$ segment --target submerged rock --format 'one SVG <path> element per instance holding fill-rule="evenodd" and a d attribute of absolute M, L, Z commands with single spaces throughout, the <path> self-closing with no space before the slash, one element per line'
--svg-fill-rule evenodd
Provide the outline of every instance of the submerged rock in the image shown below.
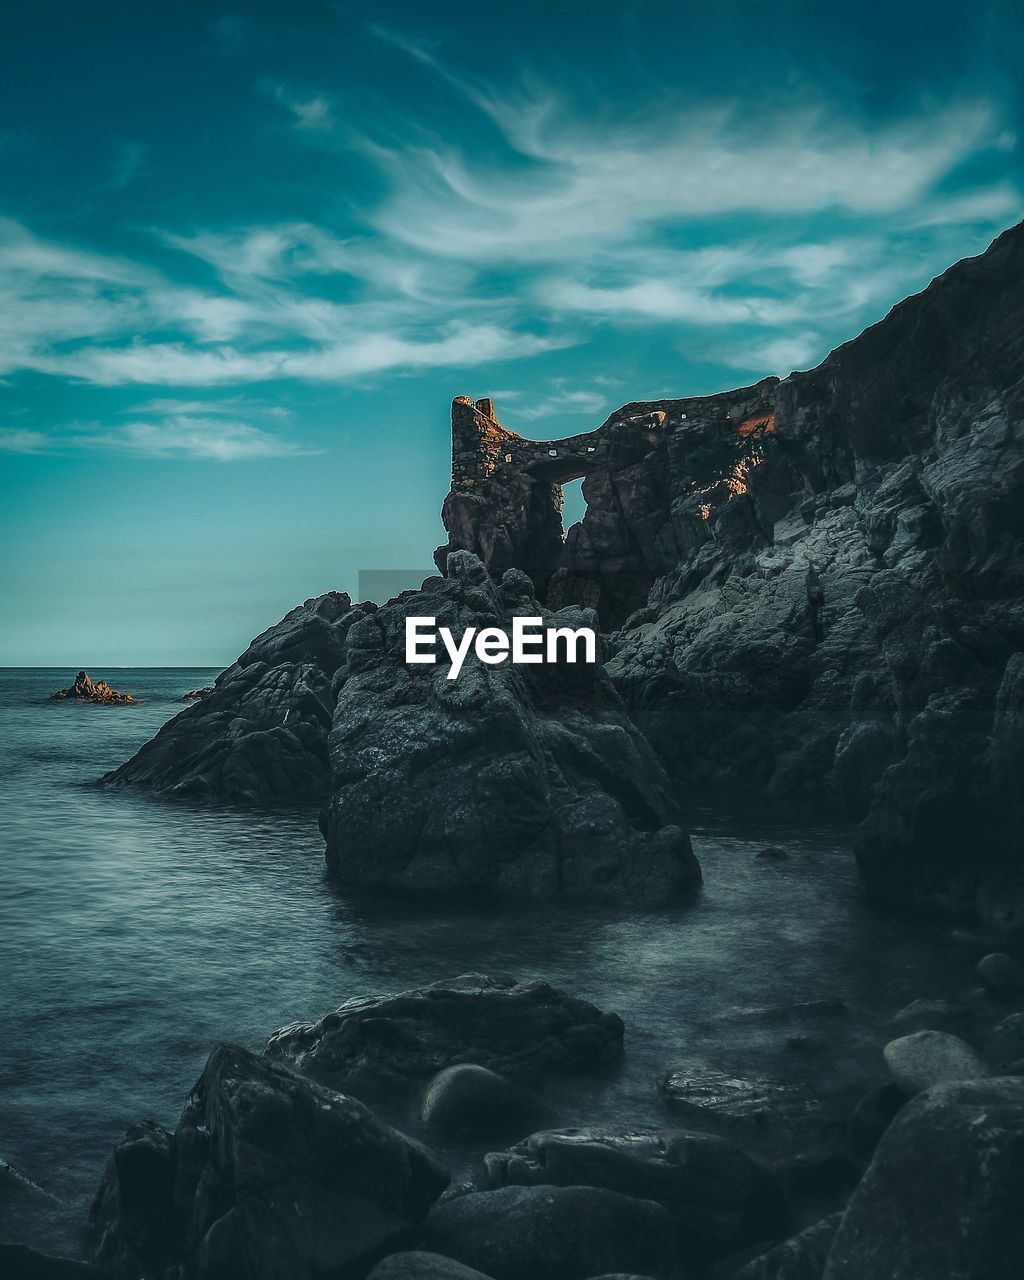
<path fill-rule="evenodd" d="M 106 784 L 143 786 L 163 795 L 206 801 L 322 803 L 329 791 L 327 739 L 334 707 L 333 677 L 344 658 L 347 634 L 353 623 L 366 616 L 372 605 L 352 606 L 349 596 L 331 591 L 292 610 L 282 621 L 256 638 L 238 660 L 218 676 L 212 691 L 198 698 L 171 720 L 133 758 L 100 780 Z"/>
<path fill-rule="evenodd" d="M 776 1079 L 739 1076 L 725 1071 L 697 1066 L 683 1066 L 670 1071 L 661 1083 L 661 1091 L 669 1105 L 696 1118 L 709 1118 L 732 1122 L 756 1122 L 768 1119 L 800 1119 L 817 1111 L 820 1104 L 809 1087 Z"/>
<path fill-rule="evenodd" d="M 546 626 L 595 627 L 596 617 L 579 609 L 553 614 L 540 608 L 526 574 L 510 570 L 496 587 L 477 558 L 463 551 L 448 557 L 448 579 L 435 578 L 365 617 L 351 628 L 330 739 L 331 797 L 323 818 L 328 866 L 341 883 L 417 892 L 473 891 L 554 899 L 565 897 L 667 904 L 690 900 L 701 884 L 700 868 L 670 796 L 667 780 L 650 746 L 633 724 L 599 663 L 486 664 L 471 655 L 456 679 L 448 679 L 449 666 L 405 663 L 406 619 L 431 617 L 460 637 L 468 627 L 510 629 L 513 616 L 542 617 Z"/>
<path fill-rule="evenodd" d="M 959 1280 L 1007 1280 L 1024 1254 L 1024 1217 L 1021 1213 L 1021 1188 L 1024 1184 L 1024 1080 L 990 1079 L 937 1087 L 919 1095 L 896 1118 L 850 1202 L 829 1255 L 824 1280 L 863 1280 L 867 1277 L 883 1277 L 887 1280 L 928 1280 L 955 1276 Z"/>
<path fill-rule="evenodd" d="M 670 1215 L 659 1204 L 595 1187 L 508 1186 L 498 1190 L 468 1194 L 440 1205 L 426 1219 L 420 1241 L 422 1248 L 451 1257 L 498 1280 L 585 1280 L 608 1269 L 665 1278 L 672 1268 L 673 1233 Z"/>
<path fill-rule="evenodd" d="M 781 1234 L 789 1220 L 780 1183 L 769 1171 L 729 1140 L 712 1135 L 673 1129 L 557 1129 L 536 1133 L 507 1151 L 491 1153 L 485 1158 L 488 1177 L 492 1187 L 513 1185 L 596 1186 L 658 1203 L 668 1211 L 684 1235 L 731 1246 Z"/>
<path fill-rule="evenodd" d="M 172 1136 L 153 1127 L 132 1130 L 111 1159 L 92 1210 L 98 1259 L 132 1280 L 179 1262 L 193 1280 L 250 1280 L 254 1276 L 288 1276 L 290 1280 L 311 1280 L 365 1263 L 383 1246 L 399 1243 L 424 1216 L 448 1182 L 448 1174 L 425 1149 L 388 1127 L 360 1102 L 324 1088 L 235 1046 L 214 1049 Z"/>
<path fill-rule="evenodd" d="M 215 690 L 214 686 L 201 687 L 187 692 L 182 696 L 181 701 L 194 701 L 213 694 Z"/>
<path fill-rule="evenodd" d="M 425 1090 L 420 1112 L 422 1121 L 429 1127 L 453 1133 L 502 1133 L 512 1129 L 518 1129 L 537 1117 L 541 1109 L 540 1100 L 521 1086 L 509 1081 L 505 1077 L 478 1065 L 466 1063 L 446 1068 L 431 1080 Z"/>
<path fill-rule="evenodd" d="M 1024 993 L 1024 966 L 1007 953 L 997 952 L 986 955 L 977 965 L 977 973 L 988 990 L 997 997 L 1010 998 Z"/>
<path fill-rule="evenodd" d="M 616 1061 L 622 1054 L 623 1026 L 621 1019 L 541 981 L 519 982 L 507 977 L 467 975 L 398 994 L 352 999 L 319 1021 L 285 1027 L 270 1037 L 267 1054 L 287 1059 L 301 1070 L 344 1084 L 374 1087 L 408 1087 L 461 1063 L 470 1063 L 518 1080 L 536 1078 L 549 1073 L 592 1069 Z"/>
<path fill-rule="evenodd" d="M 79 671 L 72 685 L 51 695 L 51 700 L 76 700 L 104 704 L 114 704 L 121 705 L 134 704 L 136 700 L 133 694 L 115 691 L 106 681 L 101 680 L 94 683 L 86 671 Z"/>

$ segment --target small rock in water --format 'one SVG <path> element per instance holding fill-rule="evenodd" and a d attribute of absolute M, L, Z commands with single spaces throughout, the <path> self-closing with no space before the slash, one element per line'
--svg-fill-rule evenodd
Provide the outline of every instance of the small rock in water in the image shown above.
<path fill-rule="evenodd" d="M 79 671 L 72 685 L 51 695 L 51 700 L 75 700 L 106 704 L 132 704 L 137 701 L 132 694 L 115 691 L 103 680 L 94 683 L 86 671 Z"/>
<path fill-rule="evenodd" d="M 900 1009 L 891 1019 L 891 1025 L 898 1029 L 907 1031 L 943 1029 L 950 1024 L 963 1021 L 968 1013 L 964 1006 L 945 999 L 918 999 Z"/>
<path fill-rule="evenodd" d="M 421 1120 L 432 1127 L 449 1132 L 499 1132 L 521 1126 L 537 1115 L 540 1109 L 539 1099 L 500 1074 L 474 1064 L 457 1064 L 438 1073 L 426 1087 L 421 1109 Z"/>
<path fill-rule="evenodd" d="M 996 952 L 987 955 L 977 964 L 976 971 L 987 989 L 994 995 L 1002 997 L 1011 997 L 1024 991 L 1024 967 L 1010 955 L 1003 952 Z"/>
<path fill-rule="evenodd" d="M 1008 1015 L 995 1025 L 994 1031 L 1000 1042 L 1013 1051 L 1019 1051 L 1024 1045 L 1024 1013 L 1019 1012 Z"/>
<path fill-rule="evenodd" d="M 884 1059 L 896 1083 L 908 1097 L 941 1084 L 948 1084 L 985 1077 L 990 1074 L 986 1063 L 972 1047 L 958 1037 L 941 1031 L 923 1030 L 892 1041 L 884 1047 Z"/>
<path fill-rule="evenodd" d="M 215 688 L 211 686 L 190 690 L 182 696 L 181 701 L 194 701 L 209 696 L 215 692 Z"/>
<path fill-rule="evenodd" d="M 674 1107 L 695 1115 L 741 1121 L 756 1121 L 769 1117 L 790 1117 L 815 1111 L 817 1102 L 810 1090 L 801 1086 L 767 1078 L 745 1078 L 715 1069 L 684 1067 L 671 1071 L 662 1082 L 661 1089 L 666 1101 Z"/>

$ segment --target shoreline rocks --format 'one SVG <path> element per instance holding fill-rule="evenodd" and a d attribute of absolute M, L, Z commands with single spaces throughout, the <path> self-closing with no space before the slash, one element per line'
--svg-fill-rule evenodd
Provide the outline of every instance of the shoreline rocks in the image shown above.
<path fill-rule="evenodd" d="M 104 679 L 94 683 L 87 672 L 83 670 L 78 672 L 72 685 L 49 696 L 51 701 L 69 700 L 111 705 L 127 705 L 134 704 L 138 701 L 132 694 L 115 691 Z"/>

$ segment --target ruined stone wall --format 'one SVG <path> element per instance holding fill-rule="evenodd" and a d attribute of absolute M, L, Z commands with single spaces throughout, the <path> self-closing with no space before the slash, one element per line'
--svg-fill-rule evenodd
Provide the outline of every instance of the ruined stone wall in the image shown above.
<path fill-rule="evenodd" d="M 736 493 L 711 461 L 724 443 L 771 430 L 777 379 L 767 379 L 755 386 L 714 396 L 627 404 L 595 431 L 544 441 L 529 441 L 499 424 L 491 401 L 457 397 L 452 406 L 453 463 L 451 488 L 441 514 L 450 539 L 434 556 L 443 572 L 448 552 L 459 548 L 474 551 L 496 577 L 512 566 L 530 573 L 540 596 L 554 607 L 576 603 L 597 609 L 605 626 L 615 625 L 645 603 L 651 584 L 711 533 L 704 526 L 713 504 L 730 500 Z M 582 476 L 587 511 L 583 521 L 566 532 L 561 521 L 561 485 Z"/>

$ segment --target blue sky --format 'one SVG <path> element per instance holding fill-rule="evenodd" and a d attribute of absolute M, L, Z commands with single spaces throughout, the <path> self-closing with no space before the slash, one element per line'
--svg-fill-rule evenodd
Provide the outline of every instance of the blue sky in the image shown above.
<path fill-rule="evenodd" d="M 358 570 L 429 567 L 449 472 L 448 403 L 454 394 L 493 395 L 504 423 L 538 439 L 590 429 L 627 399 L 708 393 L 811 365 L 957 259 L 979 251 L 1024 213 L 1019 82 L 1024 33 L 1016 4 L 655 3 L 348 3 L 123 3 L 22 5 L 6 14 L 0 68 L 0 665 L 223 664 L 299 599 L 334 587 L 356 591 Z"/>

